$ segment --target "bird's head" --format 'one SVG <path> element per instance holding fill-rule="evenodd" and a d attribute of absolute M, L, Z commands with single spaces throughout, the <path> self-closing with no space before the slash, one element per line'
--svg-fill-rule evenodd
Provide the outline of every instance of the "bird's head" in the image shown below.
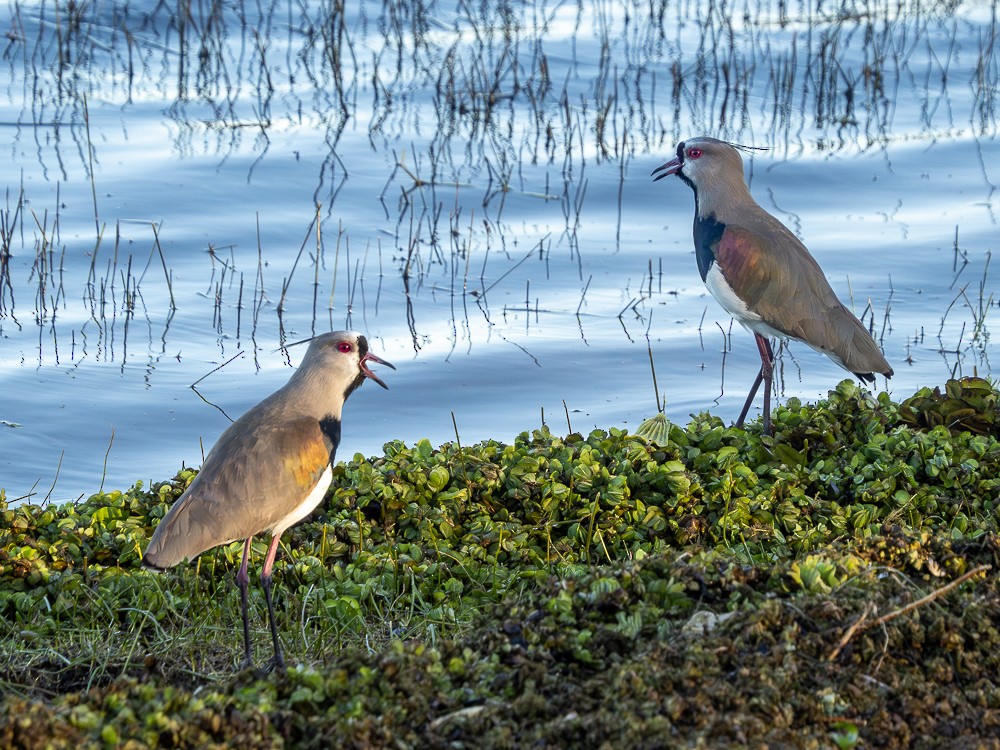
<path fill-rule="evenodd" d="M 393 365 L 369 351 L 368 341 L 364 335 L 353 331 L 337 331 L 319 335 L 311 339 L 309 347 L 293 379 L 302 380 L 314 380 L 329 389 L 342 391 L 344 400 L 368 378 L 387 389 L 388 387 L 369 367 L 369 363 L 376 363 L 395 369 Z"/>
<path fill-rule="evenodd" d="M 711 181 L 737 178 L 743 181 L 743 163 L 737 147 L 724 141 L 708 137 L 696 137 L 679 143 L 676 150 L 676 157 L 653 170 L 654 182 L 674 173 L 694 188 Z"/>
<path fill-rule="evenodd" d="M 702 196 L 710 196 L 709 205 L 716 205 L 723 201 L 737 201 L 750 197 L 743 172 L 743 161 L 738 149 L 749 148 L 708 137 L 697 137 L 678 143 L 675 157 L 653 171 L 654 182 L 675 173 L 696 192 L 700 205 Z"/>

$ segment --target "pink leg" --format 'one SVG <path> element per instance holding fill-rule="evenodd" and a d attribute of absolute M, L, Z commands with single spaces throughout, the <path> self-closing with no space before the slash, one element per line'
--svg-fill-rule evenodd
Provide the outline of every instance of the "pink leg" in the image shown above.
<path fill-rule="evenodd" d="M 773 378 L 773 365 L 774 357 L 770 342 L 767 338 L 759 334 L 754 334 L 761 358 L 761 374 L 764 384 L 764 425 L 763 434 L 772 435 L 772 430 L 770 414 L 770 406 Z"/>
<path fill-rule="evenodd" d="M 283 670 L 285 665 L 276 626 L 271 594 L 272 586 L 272 576 L 271 572 L 280 540 L 280 535 L 274 535 L 271 541 L 260 576 L 265 595 L 271 632 L 274 648 L 274 657 L 272 666 Z"/>
<path fill-rule="evenodd" d="M 736 427 L 742 427 L 743 423 L 758 389 L 762 382 L 765 386 L 764 395 L 764 434 L 771 435 L 770 404 L 771 393 L 773 378 L 773 364 L 774 356 L 770 341 L 759 333 L 754 333 L 761 360 L 761 368 L 756 377 L 736 423 Z"/>
<path fill-rule="evenodd" d="M 236 581 L 240 591 L 245 647 L 245 656 L 242 668 L 252 667 L 253 662 L 251 652 L 248 612 L 248 587 L 249 581 L 248 568 L 252 537 L 245 540 L 245 542 L 241 565 L 236 574 Z"/>

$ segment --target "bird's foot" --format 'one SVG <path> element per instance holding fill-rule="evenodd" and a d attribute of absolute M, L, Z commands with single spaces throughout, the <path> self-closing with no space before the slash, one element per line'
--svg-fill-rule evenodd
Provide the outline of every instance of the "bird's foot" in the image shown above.
<path fill-rule="evenodd" d="M 282 656 L 279 654 L 254 671 L 256 677 L 259 679 L 269 676 L 272 672 L 284 673 L 286 669 L 286 664 Z"/>
<path fill-rule="evenodd" d="M 256 669 L 252 657 L 247 654 L 240 663 L 238 667 L 238 672 L 251 671 L 256 671 Z"/>

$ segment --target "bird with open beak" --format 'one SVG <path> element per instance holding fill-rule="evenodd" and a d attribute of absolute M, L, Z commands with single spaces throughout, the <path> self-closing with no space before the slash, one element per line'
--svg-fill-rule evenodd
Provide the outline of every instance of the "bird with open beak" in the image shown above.
<path fill-rule="evenodd" d="M 211 548 L 244 539 L 242 562 L 235 576 L 240 591 L 245 649 L 243 667 L 253 666 L 248 613 L 248 569 L 252 537 L 269 530 L 271 539 L 260 575 L 266 601 L 274 651 L 271 667 L 285 667 L 272 604 L 272 568 L 283 531 L 307 517 L 322 501 L 332 481 L 335 454 L 340 442 L 342 409 L 348 396 L 368 378 L 386 389 L 386 384 L 368 367 L 372 362 L 395 369 L 391 364 L 370 352 L 367 339 L 357 332 L 341 331 L 323 334 L 312 339 L 303 360 L 286 385 L 250 409 L 225 430 L 207 456 L 200 472 L 156 527 L 142 560 L 146 566 L 162 570 L 194 557 Z"/>

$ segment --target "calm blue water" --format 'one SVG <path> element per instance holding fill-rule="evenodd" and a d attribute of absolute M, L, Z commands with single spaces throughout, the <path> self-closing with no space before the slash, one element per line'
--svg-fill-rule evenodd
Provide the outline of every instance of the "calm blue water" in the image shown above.
<path fill-rule="evenodd" d="M 74 11 L 42 0 L 10 3 L 1 10 L 0 123 L 3 243 L 10 254 L 0 282 L 0 484 L 9 498 L 64 499 L 169 477 L 183 464 L 196 465 L 229 420 L 285 382 L 303 349 L 282 346 L 330 328 L 356 327 L 399 369 L 384 376 L 391 390 L 363 387 L 347 406 L 341 455 L 377 455 L 387 439 L 449 441 L 458 429 L 462 443 L 511 438 L 546 421 L 553 429 L 634 426 L 656 411 L 648 348 L 671 420 L 705 409 L 734 419 L 759 364 L 752 338 L 726 317 L 698 278 L 691 243 L 692 193 L 679 179 L 650 183 L 649 172 L 671 156 L 678 139 L 702 133 L 765 147 L 746 167 L 757 200 L 802 236 L 842 298 L 874 325 L 897 376 L 878 385 L 900 398 L 957 374 L 992 374 L 990 330 L 998 315 L 990 257 L 998 237 L 995 3 L 963 2 L 953 8 L 821 5 L 819 9 L 689 4 L 660 10 L 647 3 L 542 3 L 473 10 L 466 4 L 434 1 L 391 17 L 379 2 L 357 2 L 340 18 L 329 3 L 226 4 L 213 24 L 197 15 L 182 24 L 156 3 L 92 3 Z M 805 346 L 794 345 L 782 356 L 782 397 L 818 398 L 847 374 Z"/>

